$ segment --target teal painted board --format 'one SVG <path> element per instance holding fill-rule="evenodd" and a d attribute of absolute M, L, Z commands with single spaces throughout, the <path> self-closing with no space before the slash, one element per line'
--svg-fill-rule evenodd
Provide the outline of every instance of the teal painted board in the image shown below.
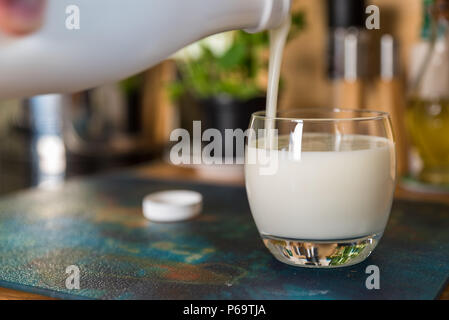
<path fill-rule="evenodd" d="M 341 269 L 323 270 L 297 268 L 278 263 L 264 247 L 251 216 L 244 188 L 152 180 L 148 180 L 134 172 L 126 172 L 81 180 L 74 180 L 54 191 L 32 190 L 0 199 L 0 286 L 62 298 L 81 299 L 435 299 L 444 287 L 449 275 L 449 207 L 445 205 L 402 201 L 396 201 L 385 235 L 371 257 L 362 264 Z M 142 217 L 141 206 L 142 197 L 151 192 L 179 188 L 199 191 L 204 197 L 204 208 L 202 216 L 190 221 L 166 224 L 151 223 Z M 377 265 L 380 269 L 380 290 L 369 290 L 364 286 L 367 275 L 364 271 L 368 265 Z M 79 266 L 81 275 L 80 290 L 66 289 L 66 268 L 71 265 Z"/>

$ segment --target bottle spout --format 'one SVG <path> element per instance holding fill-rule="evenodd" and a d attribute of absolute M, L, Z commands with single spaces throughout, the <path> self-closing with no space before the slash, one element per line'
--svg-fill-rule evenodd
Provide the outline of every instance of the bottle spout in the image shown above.
<path fill-rule="evenodd" d="M 291 0 L 263 0 L 265 3 L 261 18 L 258 25 L 253 28 L 245 29 L 246 32 L 252 33 L 256 33 L 264 30 L 273 29 L 280 26 L 288 17 L 290 12 L 291 4 Z"/>

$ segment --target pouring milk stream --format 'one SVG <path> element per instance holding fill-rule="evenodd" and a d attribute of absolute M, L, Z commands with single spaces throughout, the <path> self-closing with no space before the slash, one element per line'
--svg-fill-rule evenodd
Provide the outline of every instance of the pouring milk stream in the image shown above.
<path fill-rule="evenodd" d="M 291 18 L 289 17 L 278 27 L 270 30 L 270 54 L 269 63 L 268 84 L 267 91 L 266 114 L 267 117 L 266 126 L 267 139 L 271 149 L 273 147 L 274 137 L 272 136 L 274 133 L 274 122 L 273 118 L 276 117 L 277 107 L 278 93 L 283 54 L 285 45 L 291 25 Z"/>

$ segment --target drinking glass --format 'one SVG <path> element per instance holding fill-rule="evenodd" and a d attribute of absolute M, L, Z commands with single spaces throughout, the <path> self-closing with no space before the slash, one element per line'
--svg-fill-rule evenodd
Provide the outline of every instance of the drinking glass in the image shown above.
<path fill-rule="evenodd" d="M 374 111 L 313 108 L 279 112 L 276 118 L 267 118 L 264 111 L 252 114 L 245 153 L 245 174 L 246 188 L 252 215 L 265 245 L 279 261 L 295 266 L 329 268 L 353 265 L 366 259 L 376 246 L 384 231 L 389 217 L 395 188 L 396 172 L 395 150 L 391 123 L 388 113 Z"/>

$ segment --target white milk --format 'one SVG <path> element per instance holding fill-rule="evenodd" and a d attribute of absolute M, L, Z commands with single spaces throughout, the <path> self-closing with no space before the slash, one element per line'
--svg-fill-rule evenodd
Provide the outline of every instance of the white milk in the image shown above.
<path fill-rule="evenodd" d="M 275 118 L 277 111 L 278 91 L 283 54 L 285 45 L 291 25 L 291 16 L 288 16 L 282 24 L 277 28 L 270 30 L 269 36 L 270 38 L 270 55 L 269 62 L 268 83 L 267 90 L 266 113 L 267 118 Z M 274 124 L 273 120 L 268 119 L 265 124 L 265 127 L 270 135 Z M 273 137 L 269 138 L 270 143 L 273 143 Z"/>
<path fill-rule="evenodd" d="M 393 143 L 384 138 L 358 135 L 345 135 L 336 139 L 333 135 L 304 133 L 299 160 L 297 151 L 288 152 L 288 136 L 284 144 L 281 137 L 279 150 L 266 150 L 270 166 L 278 166 L 273 175 L 261 175 L 261 167 L 266 167 L 258 159 L 245 167 L 246 188 L 252 213 L 260 233 L 264 235 L 301 240 L 338 240 L 358 238 L 383 232 L 389 216 L 393 197 L 395 176 L 394 151 Z M 255 151 L 255 140 L 248 147 L 247 154 Z M 321 151 L 335 149 L 339 151 Z"/>

